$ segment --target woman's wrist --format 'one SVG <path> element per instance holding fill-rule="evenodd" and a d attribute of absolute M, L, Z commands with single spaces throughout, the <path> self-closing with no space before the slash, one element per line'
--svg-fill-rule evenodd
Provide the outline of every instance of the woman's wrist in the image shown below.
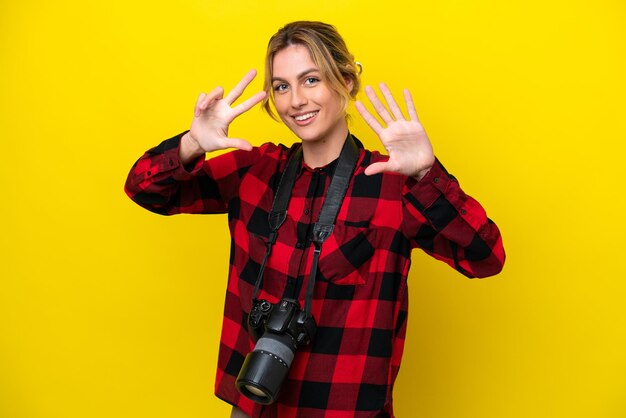
<path fill-rule="evenodd" d="M 185 165 L 206 153 L 200 146 L 198 142 L 191 136 L 190 132 L 186 132 L 181 139 L 179 150 L 179 157 L 182 164 Z"/>
<path fill-rule="evenodd" d="M 417 179 L 418 181 L 425 177 L 429 172 L 431 170 L 432 166 L 429 167 L 424 169 L 423 169 L 417 172 L 413 177 Z"/>

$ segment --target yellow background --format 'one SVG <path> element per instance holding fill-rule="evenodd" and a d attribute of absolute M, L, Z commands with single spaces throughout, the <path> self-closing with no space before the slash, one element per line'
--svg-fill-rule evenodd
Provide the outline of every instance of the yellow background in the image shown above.
<path fill-rule="evenodd" d="M 335 24 L 364 68 L 364 83 L 388 82 L 398 97 L 402 87 L 409 87 L 438 156 L 472 196 L 479 200 L 502 229 L 508 259 L 503 273 L 494 278 L 472 281 L 416 250 L 410 277 L 410 313 L 406 351 L 395 392 L 397 416 L 404 418 L 626 417 L 626 306 L 624 165 L 626 70 L 626 7 L 622 1 L 495 1 L 334 1 L 296 2 L 248 1 L 0 1 L 0 192 L 0 418 L 226 417 L 230 408 L 212 395 L 227 269 L 229 240 L 225 216 L 159 217 L 137 207 L 121 191 L 129 167 L 147 149 L 189 127 L 197 94 L 221 83 L 228 91 L 250 67 L 262 68 L 266 41 L 283 23 L 298 19 L 322 20 Z M 235 122 L 230 133 L 258 144 L 270 140 L 290 143 L 294 136 L 256 108 Z M 353 110 L 352 130 L 370 147 L 381 149 L 375 136 Z M 248 94 L 262 86 L 257 79 Z"/>

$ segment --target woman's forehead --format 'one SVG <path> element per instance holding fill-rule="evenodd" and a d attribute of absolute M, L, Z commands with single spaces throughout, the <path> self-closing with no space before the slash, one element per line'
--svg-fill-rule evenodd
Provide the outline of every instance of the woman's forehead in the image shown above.
<path fill-rule="evenodd" d="M 285 79 L 295 77 L 299 77 L 309 72 L 315 71 L 319 71 L 317 66 L 313 60 L 306 46 L 299 44 L 294 44 L 280 50 L 274 55 L 272 63 L 272 74 L 273 78 L 278 78 Z"/>

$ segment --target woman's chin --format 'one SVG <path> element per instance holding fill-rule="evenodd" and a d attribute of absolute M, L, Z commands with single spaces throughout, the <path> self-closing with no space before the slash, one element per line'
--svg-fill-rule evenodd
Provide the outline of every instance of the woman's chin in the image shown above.
<path fill-rule="evenodd" d="M 303 142 L 313 142 L 318 141 L 320 137 L 319 132 L 309 127 L 293 126 L 288 126 L 291 131 Z"/>

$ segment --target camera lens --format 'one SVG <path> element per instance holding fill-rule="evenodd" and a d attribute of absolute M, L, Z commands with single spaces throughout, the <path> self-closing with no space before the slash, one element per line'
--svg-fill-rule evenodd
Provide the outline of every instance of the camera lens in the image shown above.
<path fill-rule="evenodd" d="M 236 381 L 237 389 L 244 395 L 255 402 L 263 404 L 269 404 L 275 401 L 281 386 L 287 375 L 295 353 L 296 347 L 293 337 L 287 334 L 278 334 L 266 332 L 258 341 L 253 351 L 248 354 L 245 359 Z"/>
<path fill-rule="evenodd" d="M 266 397 L 266 394 L 261 390 L 254 386 L 250 385 L 245 385 L 246 390 L 247 390 L 253 394 L 260 397 Z"/>

